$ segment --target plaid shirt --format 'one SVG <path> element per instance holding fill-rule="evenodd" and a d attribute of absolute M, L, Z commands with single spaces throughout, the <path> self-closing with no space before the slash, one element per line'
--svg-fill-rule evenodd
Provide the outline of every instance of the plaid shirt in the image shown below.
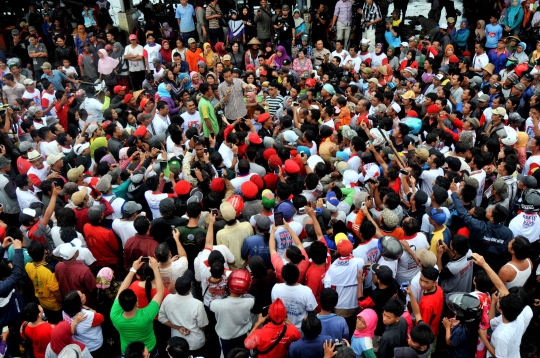
<path fill-rule="evenodd" d="M 347 26 L 351 25 L 352 19 L 352 7 L 353 3 L 352 0 L 342 1 L 344 0 L 339 0 L 336 4 L 334 14 L 334 16 L 337 16 L 337 21 Z"/>
<path fill-rule="evenodd" d="M 366 2 L 365 2 L 362 8 L 363 15 L 364 19 L 364 24 L 366 23 L 375 21 L 377 19 L 381 19 L 382 17 L 380 9 L 377 5 L 373 2 L 371 6 Z M 372 26 L 369 27 L 372 28 Z"/>

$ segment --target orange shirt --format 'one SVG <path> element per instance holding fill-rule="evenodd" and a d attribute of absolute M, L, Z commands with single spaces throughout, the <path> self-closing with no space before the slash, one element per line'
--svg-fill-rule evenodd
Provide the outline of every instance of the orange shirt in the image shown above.
<path fill-rule="evenodd" d="M 342 107 L 341 106 L 339 117 L 338 116 L 341 125 L 350 125 L 351 120 L 351 116 L 350 111 L 346 105 Z"/>
<path fill-rule="evenodd" d="M 194 71 L 198 72 L 198 62 L 200 59 L 199 55 L 203 52 L 200 48 L 197 48 L 195 52 L 192 51 L 188 49 L 185 54 L 186 58 L 186 62 L 188 63 L 190 71 Z"/>

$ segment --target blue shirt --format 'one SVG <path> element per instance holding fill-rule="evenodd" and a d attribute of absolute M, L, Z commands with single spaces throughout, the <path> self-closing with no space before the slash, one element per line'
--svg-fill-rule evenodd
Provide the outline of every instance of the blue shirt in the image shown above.
<path fill-rule="evenodd" d="M 193 7 L 190 3 L 185 8 L 180 4 L 176 9 L 175 18 L 180 20 L 180 32 L 191 32 L 195 30 L 195 26 L 193 18 L 195 16 L 195 12 Z"/>
<path fill-rule="evenodd" d="M 327 315 L 322 315 L 318 314 L 317 317 L 321 320 L 322 328 L 321 335 L 327 335 L 331 337 L 334 342 L 337 338 L 340 342 L 344 339 L 349 339 L 349 332 L 347 324 L 344 318 L 335 314 L 336 313 L 332 313 Z"/>
<path fill-rule="evenodd" d="M 49 76 L 45 74 L 42 75 L 41 79 L 47 78 L 54 86 L 56 91 L 62 91 L 66 90 L 64 88 L 63 81 L 66 81 L 67 79 L 66 75 L 64 74 L 60 71 L 56 70 L 52 70 L 53 74 L 52 76 Z"/>
<path fill-rule="evenodd" d="M 486 25 L 485 29 L 486 37 L 486 42 L 485 47 L 488 48 L 496 48 L 499 40 L 502 36 L 503 31 L 502 27 L 498 24 L 494 25 L 490 24 Z"/>
<path fill-rule="evenodd" d="M 493 64 L 495 67 L 493 71 L 494 75 L 496 73 L 498 74 L 502 69 L 506 67 L 506 64 L 507 60 L 511 55 L 506 49 L 500 54 L 497 53 L 497 49 L 493 49 L 488 52 L 488 54 L 489 62 Z M 491 107 L 491 102 L 490 105 Z"/>
<path fill-rule="evenodd" d="M 395 48 L 399 48 L 401 43 L 401 39 L 400 36 L 396 37 L 394 37 L 391 31 L 387 30 L 386 30 L 384 34 L 386 40 L 389 46 L 391 46 Z"/>
<path fill-rule="evenodd" d="M 267 267 L 272 267 L 271 261 L 271 257 L 268 244 L 264 240 L 264 236 L 257 234 L 248 237 L 244 240 L 241 251 L 241 257 L 245 260 L 252 256 L 260 256 L 265 263 Z"/>
<path fill-rule="evenodd" d="M 298 341 L 294 342 L 290 345 L 288 357 L 291 358 L 324 358 L 324 350 L 323 346 L 324 342 L 330 340 L 330 337 L 321 334 L 314 339 L 307 339 L 304 337 Z"/>

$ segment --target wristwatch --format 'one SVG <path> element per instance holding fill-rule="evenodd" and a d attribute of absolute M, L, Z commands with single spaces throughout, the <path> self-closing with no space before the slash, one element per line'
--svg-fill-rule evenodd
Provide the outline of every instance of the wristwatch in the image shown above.
<path fill-rule="evenodd" d="M 132 267 L 131 267 L 129 271 L 135 273 L 138 271 Z"/>
<path fill-rule="evenodd" d="M 238 154 L 234 154 L 233 157 L 237 158 L 238 156 Z"/>

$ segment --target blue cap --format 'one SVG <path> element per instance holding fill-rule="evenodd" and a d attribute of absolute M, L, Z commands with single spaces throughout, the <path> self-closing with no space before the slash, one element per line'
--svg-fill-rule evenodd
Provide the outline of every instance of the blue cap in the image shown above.
<path fill-rule="evenodd" d="M 286 201 L 282 202 L 275 208 L 274 213 L 283 213 L 283 217 L 285 221 L 290 221 L 293 217 L 295 212 L 293 204 L 289 201 Z"/>
<path fill-rule="evenodd" d="M 329 203 L 336 207 L 339 205 L 339 200 L 338 200 L 334 191 L 330 191 L 326 194 L 326 199 L 328 204 Z"/>
<path fill-rule="evenodd" d="M 446 221 L 446 216 L 445 212 L 441 209 L 437 208 L 438 209 L 433 209 L 431 210 L 430 215 L 431 219 L 437 223 L 439 225 L 443 225 Z"/>
<path fill-rule="evenodd" d="M 344 159 L 342 160 L 346 162 L 348 161 L 350 156 L 345 152 L 341 151 L 339 151 L 336 153 L 336 157 L 338 157 L 342 159 Z"/>

